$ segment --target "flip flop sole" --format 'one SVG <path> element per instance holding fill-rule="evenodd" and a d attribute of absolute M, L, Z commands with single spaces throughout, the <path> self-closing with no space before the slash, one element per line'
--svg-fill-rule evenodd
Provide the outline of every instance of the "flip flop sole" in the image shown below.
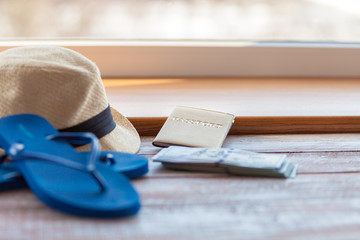
<path fill-rule="evenodd" d="M 76 215 L 91 217 L 110 217 L 127 216 L 135 214 L 140 208 L 139 196 L 125 176 L 114 172 L 105 166 L 97 166 L 97 168 L 104 178 L 107 188 L 103 193 L 99 186 L 92 176 L 87 173 L 65 167 L 60 167 L 56 164 L 41 161 L 34 159 L 30 160 L 22 161 L 18 166 L 30 188 L 39 199 L 47 205 L 57 210 Z"/>

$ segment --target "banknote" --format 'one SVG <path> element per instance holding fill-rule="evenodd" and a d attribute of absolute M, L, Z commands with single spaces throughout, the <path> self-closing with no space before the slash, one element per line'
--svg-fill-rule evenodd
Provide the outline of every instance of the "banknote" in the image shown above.
<path fill-rule="evenodd" d="M 230 148 L 196 148 L 175 146 L 171 146 L 164 149 L 154 156 L 152 160 L 155 162 L 161 162 L 164 167 L 172 169 L 192 171 L 219 172 L 237 175 L 259 176 L 280 177 L 284 178 L 295 177 L 297 166 L 287 160 L 285 154 L 278 154 L 258 153 Z"/>

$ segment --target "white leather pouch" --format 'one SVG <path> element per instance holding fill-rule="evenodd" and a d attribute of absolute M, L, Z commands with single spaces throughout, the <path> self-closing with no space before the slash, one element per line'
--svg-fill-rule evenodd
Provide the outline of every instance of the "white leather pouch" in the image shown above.
<path fill-rule="evenodd" d="M 234 121 L 235 116 L 231 114 L 189 107 L 178 106 L 173 111 L 168 118 L 156 137 L 153 141 L 153 146 L 163 147 L 167 147 L 172 145 L 196 147 L 221 147 Z"/>

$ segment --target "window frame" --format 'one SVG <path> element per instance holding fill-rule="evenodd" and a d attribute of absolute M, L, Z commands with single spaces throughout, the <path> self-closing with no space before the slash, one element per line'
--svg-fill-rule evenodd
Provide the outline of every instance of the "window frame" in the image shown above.
<path fill-rule="evenodd" d="M 131 78 L 174 77 L 348 77 L 355 78 L 360 77 L 360 43 L 328 43 L 294 42 L 257 42 L 235 41 L 131 41 L 109 40 L 15 40 L 11 41 L 0 41 L 0 51 L 17 46 L 40 45 L 50 45 L 66 47 L 82 53 L 97 64 L 104 78 Z"/>

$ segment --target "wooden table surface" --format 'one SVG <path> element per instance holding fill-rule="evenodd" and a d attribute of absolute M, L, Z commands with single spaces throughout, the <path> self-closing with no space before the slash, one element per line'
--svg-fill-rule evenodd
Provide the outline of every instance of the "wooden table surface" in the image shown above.
<path fill-rule="evenodd" d="M 142 240 L 185 239 L 308 239 L 360 239 L 360 134 L 305 134 L 303 135 L 250 135 L 228 136 L 224 146 L 262 152 L 286 153 L 288 158 L 298 166 L 298 174 L 296 178 L 287 180 L 270 178 L 232 176 L 223 174 L 197 173 L 164 170 L 160 164 L 150 162 L 150 173 L 144 177 L 132 182 L 142 197 L 142 208 L 136 216 L 112 220 L 97 220 L 70 216 L 55 211 L 45 206 L 28 190 L 23 190 L 0 193 L 0 239 L 120 239 Z M 142 137 L 141 154 L 151 158 L 159 149 L 151 145 L 152 137 Z"/>

